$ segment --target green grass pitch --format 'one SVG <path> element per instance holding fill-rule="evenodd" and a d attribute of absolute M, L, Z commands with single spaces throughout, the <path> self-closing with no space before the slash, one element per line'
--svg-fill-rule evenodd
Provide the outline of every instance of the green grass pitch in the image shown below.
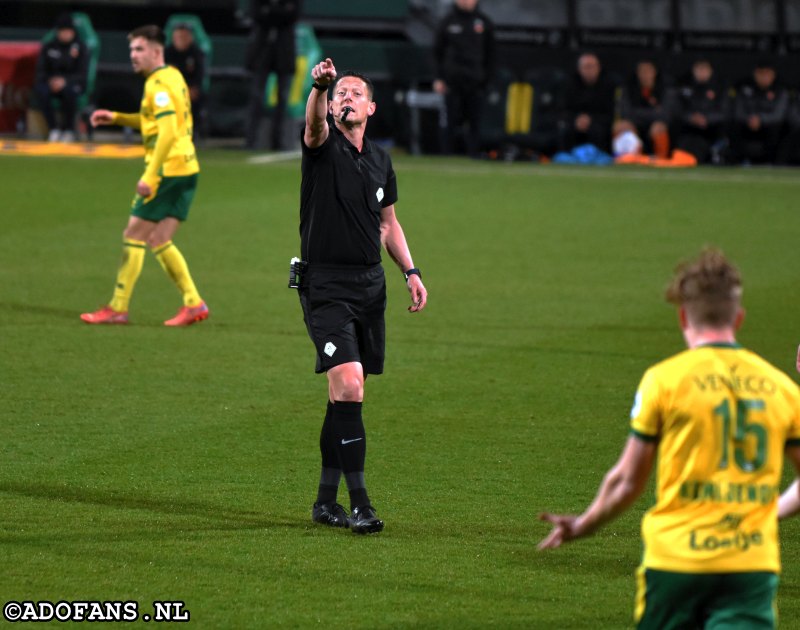
<path fill-rule="evenodd" d="M 160 325 L 180 307 L 179 295 L 149 254 L 134 297 L 129 327 L 92 328 L 77 317 L 109 300 L 139 162 L 0 157 L 3 208 L 0 235 L 0 536 L 0 600 L 138 600 L 146 613 L 154 600 L 183 600 L 196 628 L 374 627 L 379 628 L 630 628 L 636 565 L 640 556 L 639 519 L 651 500 L 651 490 L 628 514 L 593 538 L 551 553 L 537 553 L 535 544 L 548 529 L 535 518 L 541 510 L 576 511 L 585 505 L 623 446 L 633 392 L 646 366 L 684 348 L 673 309 L 663 302 L 662 291 L 676 262 L 711 242 L 722 247 L 742 269 L 748 315 L 739 340 L 792 374 L 800 313 L 800 181 L 796 172 L 760 170 L 664 171 L 494 164 L 455 160 L 396 158 L 400 198 L 396 208 L 431 296 L 427 311 L 411 316 L 402 276 L 389 262 L 387 373 L 367 381 L 368 486 L 387 530 L 371 538 L 311 525 L 309 515 L 318 479 L 318 437 L 326 396 L 325 377 L 313 375 L 313 348 L 305 333 L 296 293 L 286 288 L 289 258 L 298 253 L 299 163 L 252 165 L 238 152 L 204 151 L 200 186 L 189 220 L 176 239 L 213 314 L 207 322 L 184 330 Z M 800 618 L 800 522 L 782 526 L 784 569 L 778 603 L 782 619 Z"/>

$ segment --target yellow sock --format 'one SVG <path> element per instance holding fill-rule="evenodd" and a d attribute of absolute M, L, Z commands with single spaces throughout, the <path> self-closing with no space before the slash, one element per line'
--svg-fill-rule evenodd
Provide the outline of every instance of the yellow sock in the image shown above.
<path fill-rule="evenodd" d="M 146 246 L 145 242 L 131 239 L 124 239 L 122 259 L 118 271 L 115 288 L 110 305 L 113 310 L 120 312 L 127 312 L 132 293 L 142 269 Z"/>
<path fill-rule="evenodd" d="M 183 302 L 186 307 L 195 307 L 201 304 L 202 300 L 195 286 L 184 257 L 172 241 L 169 241 L 152 250 L 157 259 L 167 274 L 177 286 L 183 297 Z"/>

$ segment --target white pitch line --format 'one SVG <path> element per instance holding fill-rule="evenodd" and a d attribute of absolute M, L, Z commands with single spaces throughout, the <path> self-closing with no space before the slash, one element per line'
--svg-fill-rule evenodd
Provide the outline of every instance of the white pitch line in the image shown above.
<path fill-rule="evenodd" d="M 288 161 L 299 159 L 302 155 L 302 151 L 299 150 L 295 151 L 285 151 L 261 155 L 253 156 L 247 159 L 247 163 L 254 164 L 267 164 Z"/>

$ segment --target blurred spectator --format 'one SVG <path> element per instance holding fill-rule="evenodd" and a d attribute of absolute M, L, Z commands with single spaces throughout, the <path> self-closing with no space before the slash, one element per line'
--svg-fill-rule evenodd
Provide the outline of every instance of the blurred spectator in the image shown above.
<path fill-rule="evenodd" d="M 203 89 L 206 62 L 205 55 L 196 42 L 191 24 L 180 22 L 173 29 L 170 42 L 165 50 L 165 59 L 166 63 L 176 67 L 182 74 L 189 89 L 193 116 L 200 122 L 199 129 L 203 129 L 205 116 L 204 112 L 205 96 Z"/>
<path fill-rule="evenodd" d="M 721 161 L 721 148 L 725 142 L 725 135 L 729 112 L 729 102 L 725 88 L 716 81 L 711 63 L 705 59 L 699 59 L 693 63 L 690 77 L 677 90 L 677 111 L 676 115 L 678 131 L 677 146 L 695 156 L 699 163 L 706 163 L 712 160 L 712 152 L 715 162 Z"/>
<path fill-rule="evenodd" d="M 732 151 L 736 160 L 751 163 L 775 163 L 777 155 L 778 147 L 787 117 L 789 105 L 789 95 L 787 90 L 777 82 L 777 76 L 773 63 L 761 60 L 755 67 L 752 79 L 742 84 L 737 91 L 734 113 L 734 122 L 731 137 Z"/>
<path fill-rule="evenodd" d="M 565 94 L 565 119 L 562 129 L 562 150 L 568 150 L 582 144 L 591 144 L 605 152 L 609 152 L 615 105 L 615 87 L 606 77 L 598 57 L 593 53 L 584 53 L 578 58 L 576 74 L 567 86 Z"/>
<path fill-rule="evenodd" d="M 38 61 L 35 88 L 38 103 L 50 130 L 48 139 L 52 141 L 71 142 L 75 140 L 75 126 L 77 101 L 86 89 L 89 56 L 86 47 L 80 40 L 70 14 L 62 13 L 55 23 L 55 37 L 43 45 Z M 61 115 L 59 124 L 53 105 L 53 100 L 58 101 Z"/>
<path fill-rule="evenodd" d="M 252 29 L 247 46 L 246 59 L 246 68 L 253 74 L 246 134 L 246 147 L 251 148 L 260 148 L 258 135 L 259 127 L 264 111 L 266 82 L 271 72 L 275 72 L 277 80 L 277 103 L 272 113 L 271 149 L 284 149 L 283 127 L 288 101 L 289 90 L 295 70 L 296 47 L 295 28 L 301 9 L 301 0 L 251 0 L 249 13 L 252 20 Z"/>
<path fill-rule="evenodd" d="M 205 55 L 196 43 L 191 25 L 184 23 L 177 23 L 173 29 L 171 39 L 165 50 L 165 59 L 167 63 L 177 68 L 181 73 L 189 88 L 192 104 L 196 103 L 202 96 L 202 86 L 205 69 Z"/>
<path fill-rule="evenodd" d="M 637 136 L 643 140 L 645 152 L 664 159 L 670 155 L 669 127 L 671 111 L 667 90 L 662 77 L 655 63 L 650 60 L 640 60 L 637 65 L 635 77 L 623 88 L 620 106 L 621 119 L 615 126 L 615 138 L 619 135 L 618 128 L 620 123 L 629 122 Z"/>
<path fill-rule="evenodd" d="M 439 24 L 434 45 L 434 56 L 435 80 L 432 86 L 436 92 L 445 96 L 447 118 L 441 130 L 442 153 L 453 153 L 455 135 L 463 135 L 466 153 L 474 158 L 479 154 L 481 133 L 480 126 L 481 114 L 486 88 L 493 75 L 495 59 L 495 32 L 493 23 L 477 6 L 479 0 L 455 0 L 453 7 Z"/>

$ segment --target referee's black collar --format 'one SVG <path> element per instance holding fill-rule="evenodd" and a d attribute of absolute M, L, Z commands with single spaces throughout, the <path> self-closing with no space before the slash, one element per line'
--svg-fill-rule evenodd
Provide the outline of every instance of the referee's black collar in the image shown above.
<path fill-rule="evenodd" d="M 372 152 L 371 141 L 367 138 L 366 133 L 363 137 L 363 144 L 362 151 L 359 152 L 358 150 L 350 141 L 338 127 L 334 121 L 331 125 L 332 130 L 336 132 L 346 144 L 353 153 L 357 155 L 363 155 Z"/>

